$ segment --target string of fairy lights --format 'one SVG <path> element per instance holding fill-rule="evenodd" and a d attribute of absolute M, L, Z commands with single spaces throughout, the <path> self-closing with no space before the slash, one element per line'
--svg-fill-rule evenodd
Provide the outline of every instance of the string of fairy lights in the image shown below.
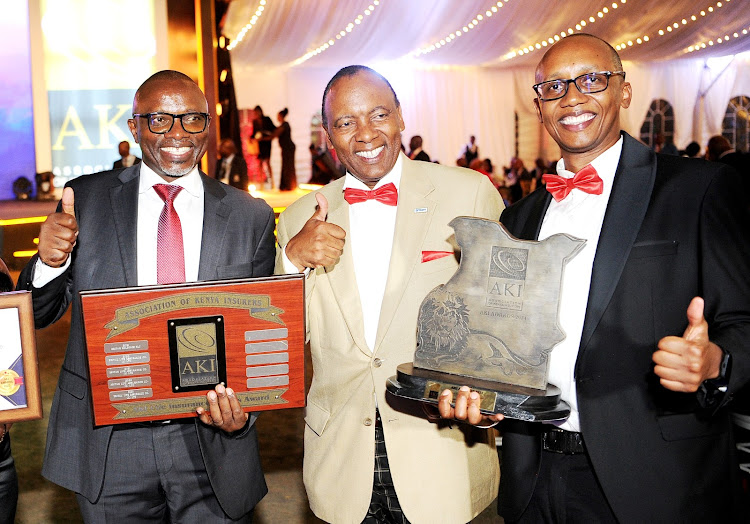
<path fill-rule="evenodd" d="M 511 50 L 499 58 L 504 61 L 519 57 L 547 47 L 567 36 L 580 31 L 613 13 L 627 4 L 628 0 L 616 0 L 567 29 L 521 48 Z M 500 10 L 512 0 L 494 2 L 464 25 L 442 37 L 407 54 L 413 58 L 418 58 L 444 48 L 456 39 L 470 32 L 500 12 Z M 694 14 L 680 18 L 658 30 L 658 35 L 644 35 L 614 44 L 615 50 L 622 51 L 631 47 L 644 44 L 683 28 L 713 13 L 733 0 L 722 0 Z M 354 31 L 380 6 L 381 0 L 374 0 L 350 22 L 326 41 L 291 62 L 290 66 L 296 66 L 324 52 Z M 750 27 L 744 27 L 730 34 L 721 35 L 714 39 L 700 41 L 688 47 L 684 52 L 691 53 L 725 43 L 749 34 Z M 227 47 L 230 51 L 235 48 L 258 22 L 266 8 L 267 0 L 260 0 L 257 8 L 251 19 L 240 31 Z"/>
<path fill-rule="evenodd" d="M 619 2 L 612 2 L 611 7 L 605 6 L 596 12 L 591 14 L 588 18 L 583 18 L 573 27 L 569 27 L 567 31 L 563 30 L 559 34 L 555 34 L 519 49 L 512 50 L 503 56 L 503 60 L 508 60 L 525 55 L 544 48 L 557 42 L 562 38 L 572 34 L 577 31 L 581 31 L 586 27 L 605 17 L 627 3 L 627 0 L 619 0 Z"/>
<path fill-rule="evenodd" d="M 442 38 L 411 52 L 407 55 L 416 58 L 437 50 L 449 44 L 454 40 L 469 32 L 477 27 L 484 21 L 489 19 L 501 9 L 504 5 L 509 3 L 511 0 L 505 0 L 505 2 L 499 1 L 490 6 L 482 13 L 477 14 L 471 21 Z"/>
<path fill-rule="evenodd" d="M 233 49 L 242 41 L 247 33 L 253 28 L 260 18 L 264 12 L 267 0 L 260 0 L 259 4 L 254 14 L 250 20 L 239 32 L 229 45 L 227 45 L 227 50 L 231 51 Z"/>
<path fill-rule="evenodd" d="M 324 52 L 334 45 L 337 41 L 342 39 L 353 32 L 357 26 L 361 25 L 367 17 L 371 15 L 380 4 L 380 0 L 372 0 L 372 3 L 359 14 L 341 30 L 333 36 L 313 50 L 309 51 L 291 62 L 290 66 L 296 66 Z"/>
<path fill-rule="evenodd" d="M 709 16 L 725 5 L 731 2 L 731 0 L 718 1 L 715 5 L 709 5 L 706 9 L 702 10 L 698 13 L 683 17 L 669 24 L 664 28 L 658 30 L 658 36 L 664 36 L 697 21 L 701 18 Z M 621 51 L 633 46 L 642 44 L 651 40 L 650 35 L 644 35 L 633 40 L 624 41 L 615 45 L 616 50 Z M 685 52 L 691 52 L 706 47 L 704 42 L 700 42 L 694 46 L 690 46 L 694 49 L 689 48 Z M 722 42 L 729 39 L 728 34 L 722 38 Z M 739 38 L 739 33 L 734 33 L 738 35 L 734 38 Z"/>

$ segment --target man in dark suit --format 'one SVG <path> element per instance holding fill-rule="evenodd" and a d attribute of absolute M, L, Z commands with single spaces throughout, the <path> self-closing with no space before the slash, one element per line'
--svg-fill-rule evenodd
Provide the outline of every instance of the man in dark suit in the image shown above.
<path fill-rule="evenodd" d="M 141 159 L 134 155 L 130 154 L 130 145 L 128 141 L 121 141 L 118 146 L 118 151 L 121 157 L 119 160 L 115 161 L 113 165 L 113 169 L 118 169 L 131 166 L 140 162 L 141 162 Z"/>
<path fill-rule="evenodd" d="M 218 180 L 244 191 L 248 190 L 248 167 L 241 153 L 238 153 L 235 143 L 231 138 L 225 138 L 220 142 L 219 151 L 220 160 L 216 163 L 215 178 Z"/>
<path fill-rule="evenodd" d="M 429 162 L 431 161 L 429 156 L 422 148 L 423 144 L 423 140 L 421 136 L 415 134 L 410 140 L 410 151 L 408 155 L 410 159 L 420 161 Z"/>
<path fill-rule="evenodd" d="M 219 385 L 207 394 L 210 410 L 197 409 L 199 417 L 162 422 L 93 427 L 79 291 L 183 281 L 197 281 L 270 275 L 274 262 L 274 214 L 267 204 L 201 173 L 196 166 L 208 147 L 208 102 L 192 79 L 175 71 L 162 71 L 149 78 L 136 92 L 129 127 L 144 153 L 144 162 L 126 169 L 77 178 L 67 184 L 58 212 L 49 216 L 40 231 L 39 253 L 21 273 L 19 287 L 32 290 L 36 324 L 39 329 L 59 319 L 72 301 L 71 327 L 67 349 L 50 416 L 43 473 L 46 478 L 76 492 L 85 522 L 250 522 L 252 507 L 267 493 L 258 455 L 255 417 L 244 414 L 232 390 Z M 179 252 L 166 259 L 160 223 L 167 214 L 183 231 L 170 237 L 173 242 L 185 241 Z M 173 201 L 165 194 L 176 192 Z"/>
<path fill-rule="evenodd" d="M 732 522 L 741 518 L 736 495 L 738 471 L 727 403 L 748 381 L 750 362 L 747 340 L 750 335 L 750 241 L 747 233 L 750 222 L 739 197 L 737 173 L 726 166 L 656 154 L 620 130 L 619 110 L 629 106 L 632 92 L 614 48 L 594 36 L 580 34 L 567 37 L 547 51 L 536 71 L 536 104 L 541 121 L 562 150 L 557 176 L 547 174 L 547 189 L 540 189 L 502 213 L 501 220 L 513 235 L 523 239 L 542 239 L 556 233 L 568 233 L 588 241 L 580 253 L 565 266 L 559 321 L 568 338 L 550 352 L 549 376 L 571 408 L 571 417 L 558 425 L 503 421 L 503 453 L 499 509 L 506 522 L 541 522 L 567 519 L 584 522 Z M 453 410 L 449 391 L 441 394 L 440 415 L 481 423 L 476 392 L 462 388 Z"/>

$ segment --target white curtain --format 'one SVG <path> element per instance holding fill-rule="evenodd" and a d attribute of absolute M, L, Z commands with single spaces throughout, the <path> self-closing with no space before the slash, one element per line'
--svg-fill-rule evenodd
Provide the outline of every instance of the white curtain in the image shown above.
<path fill-rule="evenodd" d="M 417 134 L 423 137 L 425 150 L 434 160 L 453 165 L 469 135 L 476 135 L 482 158 L 489 158 L 499 168 L 507 164 L 515 149 L 514 111 L 519 117 L 519 155 L 530 169 L 538 156 L 548 161 L 559 158 L 560 151 L 538 122 L 533 103 L 534 68 L 500 69 L 473 66 L 417 69 L 393 63 L 368 64 L 386 77 L 392 84 L 400 100 L 406 128 L 403 134 L 404 145 L 408 147 L 410 137 Z M 733 58 L 708 62 L 701 59 L 646 63 L 624 62 L 627 78 L 633 87 L 633 99 L 630 108 L 621 112 L 621 123 L 624 130 L 637 138 L 652 101 L 661 97 L 673 105 L 675 117 L 675 145 L 681 149 L 695 139 L 704 147 L 709 137 L 720 133 L 725 110 L 730 98 L 741 95 L 750 96 L 750 52 Z M 234 73 L 239 108 L 249 108 L 260 104 L 268 115 L 275 119 L 276 113 L 285 107 L 289 108 L 289 119 L 297 149 L 296 163 L 299 181 L 306 181 L 310 175 L 310 159 L 308 150 L 311 134 L 310 119 L 320 108 L 324 87 L 338 68 L 301 67 L 260 70 L 239 67 Z M 276 177 L 280 167 L 279 149 L 274 146 L 272 160 Z"/>

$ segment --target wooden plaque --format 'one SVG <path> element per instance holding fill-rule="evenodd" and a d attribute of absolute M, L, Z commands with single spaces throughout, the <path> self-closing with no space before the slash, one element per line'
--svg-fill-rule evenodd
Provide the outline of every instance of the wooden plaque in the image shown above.
<path fill-rule="evenodd" d="M 233 389 L 245 411 L 260 411 L 304 406 L 304 284 L 302 274 L 275 277 L 88 291 L 81 292 L 94 418 L 96 426 L 124 423 L 194 417 L 197 406 L 208 407 L 205 394 L 221 383 Z"/>
<path fill-rule="evenodd" d="M 36 350 L 31 292 L 27 291 L 0 293 L 0 423 L 38 419 L 42 418 L 42 407 Z"/>

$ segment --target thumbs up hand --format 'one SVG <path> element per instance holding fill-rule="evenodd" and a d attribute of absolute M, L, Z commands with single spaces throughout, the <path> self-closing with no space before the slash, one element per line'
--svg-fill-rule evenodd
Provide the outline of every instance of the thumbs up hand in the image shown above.
<path fill-rule="evenodd" d="M 655 363 L 654 372 L 660 379 L 661 385 L 670 390 L 681 392 L 695 392 L 704 380 L 718 377 L 722 354 L 722 350 L 708 338 L 708 325 L 704 317 L 704 300 L 699 297 L 694 297 L 687 310 L 688 325 L 682 337 L 670 336 L 662 338 L 658 344 L 658 350 L 653 354 L 652 359 Z"/>
<path fill-rule="evenodd" d="M 63 191 L 61 206 L 63 211 L 51 214 L 42 225 L 39 236 L 39 255 L 42 262 L 51 267 L 59 267 L 65 264 L 75 245 L 78 234 L 78 227 L 75 215 L 74 204 L 74 190 L 67 186 Z"/>
<path fill-rule="evenodd" d="M 288 243 L 285 248 L 286 255 L 293 264 L 301 271 L 305 268 L 316 268 L 334 265 L 342 255 L 346 233 L 341 227 L 327 222 L 328 204 L 327 199 L 321 193 L 317 193 L 315 197 L 318 205 L 316 210 L 300 231 Z"/>

